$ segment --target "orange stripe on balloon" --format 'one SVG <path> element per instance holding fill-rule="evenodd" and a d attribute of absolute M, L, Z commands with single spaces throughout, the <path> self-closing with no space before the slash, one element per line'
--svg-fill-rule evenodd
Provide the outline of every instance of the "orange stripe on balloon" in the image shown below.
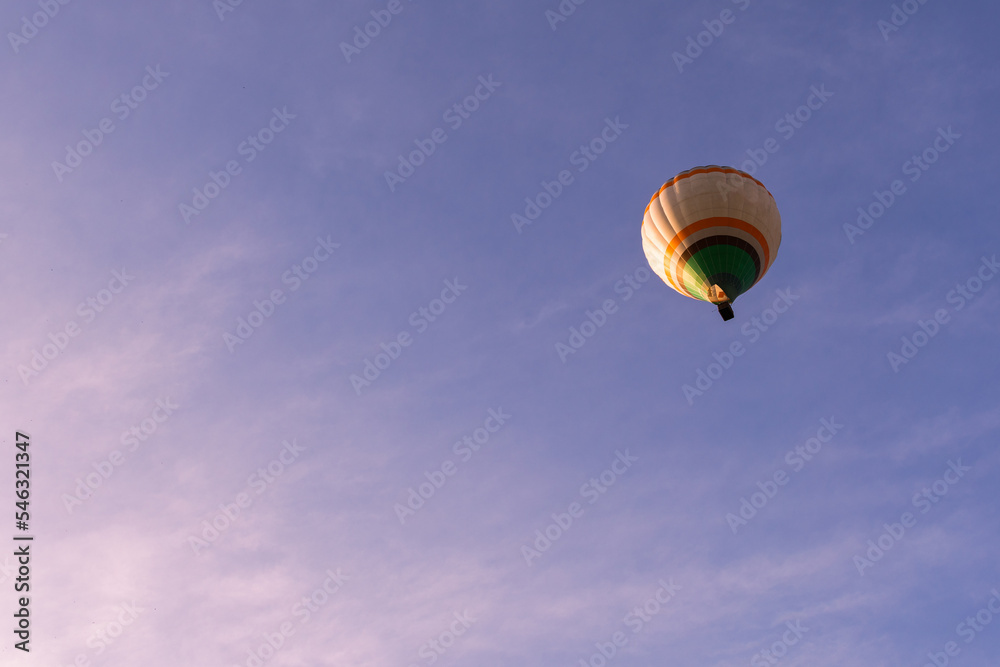
<path fill-rule="evenodd" d="M 667 279 L 669 284 L 677 291 L 682 293 L 686 293 L 686 289 L 678 286 L 670 275 L 669 268 L 669 263 L 670 255 L 665 252 L 663 260 L 663 265 L 664 275 Z"/>
<path fill-rule="evenodd" d="M 646 213 L 655 200 L 661 195 L 663 191 L 677 182 L 684 179 L 698 174 L 709 173 L 717 173 L 736 174 L 753 181 L 767 192 L 773 198 L 773 196 L 761 182 L 744 172 L 733 168 L 717 167 L 705 167 L 701 168 L 696 168 L 679 174 L 665 183 L 651 199 L 646 208 Z"/>
<path fill-rule="evenodd" d="M 672 257 L 679 245 L 689 236 L 699 231 L 714 227 L 729 227 L 738 229 L 751 235 L 757 240 L 764 252 L 764 260 L 762 267 L 770 267 L 769 248 L 766 240 L 759 230 L 745 221 L 728 217 L 713 217 L 701 220 L 685 227 L 669 242 L 666 251 L 666 257 Z M 678 283 L 684 284 L 680 274 L 680 262 L 675 273 Z M 768 269 L 763 268 L 761 276 Z"/>
<path fill-rule="evenodd" d="M 681 291 L 673 281 L 669 273 L 668 263 L 670 255 L 665 253 L 662 260 L 663 270 L 663 274 L 668 284 L 672 286 L 676 291 Z M 644 220 L 642 229 L 644 238 L 643 239 L 644 246 L 647 243 L 646 234 L 648 234 L 646 221 Z"/>

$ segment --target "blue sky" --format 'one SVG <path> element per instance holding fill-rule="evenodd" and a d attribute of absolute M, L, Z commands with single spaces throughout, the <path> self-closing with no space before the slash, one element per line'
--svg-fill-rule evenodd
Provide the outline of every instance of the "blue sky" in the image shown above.
<path fill-rule="evenodd" d="M 49 4 L 19 0 L 0 9 L 5 35 L 2 119 L 3 441 L 13 473 L 15 431 L 31 437 L 31 654 L 0 644 L 4 665 L 520 665 L 857 665 L 994 664 L 1000 657 L 1000 600 L 996 346 L 1000 308 L 996 190 L 997 8 L 981 3 L 896 3 L 884 3 L 700 2 L 562 3 L 565 22 L 551 19 L 560 3 L 244 3 L 223 12 L 211 2 Z M 639 231 L 645 205 L 665 180 L 698 164 L 742 165 L 753 158 L 783 217 L 783 241 L 775 265 L 724 323 L 713 308 L 646 278 Z M 571 355 L 556 349 L 607 305 L 601 326 Z M 0 558 L 4 614 L 15 612 L 13 557 Z M 547 185 L 557 196 L 529 225 L 514 224 Z M 378 18 L 387 23 L 356 53 L 341 47 Z M 593 160 L 579 150 L 603 133 L 614 138 Z M 399 163 L 422 145 L 429 154 L 411 173 Z M 859 207 L 876 216 L 858 230 Z"/>

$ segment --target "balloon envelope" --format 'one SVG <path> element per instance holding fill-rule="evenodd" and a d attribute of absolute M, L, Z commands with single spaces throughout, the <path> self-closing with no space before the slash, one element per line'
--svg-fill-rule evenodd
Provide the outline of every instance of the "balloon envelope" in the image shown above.
<path fill-rule="evenodd" d="M 716 304 L 726 320 L 732 317 L 731 303 L 761 279 L 774 262 L 781 240 L 781 220 L 773 197 L 761 183 L 748 174 L 735 168 L 710 165 L 682 172 L 664 184 L 647 206 L 642 227 L 643 248 L 652 270 L 673 289 L 687 296 Z"/>

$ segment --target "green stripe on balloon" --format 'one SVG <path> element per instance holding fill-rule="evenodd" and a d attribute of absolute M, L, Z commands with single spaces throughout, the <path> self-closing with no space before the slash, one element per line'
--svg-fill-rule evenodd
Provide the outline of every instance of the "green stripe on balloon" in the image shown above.
<path fill-rule="evenodd" d="M 736 276 L 741 283 L 735 294 L 726 292 L 731 301 L 741 294 L 746 292 L 753 284 L 757 271 L 753 257 L 743 249 L 727 244 L 707 246 L 693 254 L 688 260 L 684 271 L 686 288 L 703 300 L 707 300 L 707 290 L 709 277 L 715 274 L 726 273 Z"/>

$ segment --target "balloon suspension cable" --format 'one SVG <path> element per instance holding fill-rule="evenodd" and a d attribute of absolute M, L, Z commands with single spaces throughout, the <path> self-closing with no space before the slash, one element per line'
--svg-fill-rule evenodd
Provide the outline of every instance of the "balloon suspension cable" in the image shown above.
<path fill-rule="evenodd" d="M 730 301 L 725 301 L 725 302 L 717 304 L 718 310 L 724 321 L 728 321 L 734 319 L 734 312 Z"/>

